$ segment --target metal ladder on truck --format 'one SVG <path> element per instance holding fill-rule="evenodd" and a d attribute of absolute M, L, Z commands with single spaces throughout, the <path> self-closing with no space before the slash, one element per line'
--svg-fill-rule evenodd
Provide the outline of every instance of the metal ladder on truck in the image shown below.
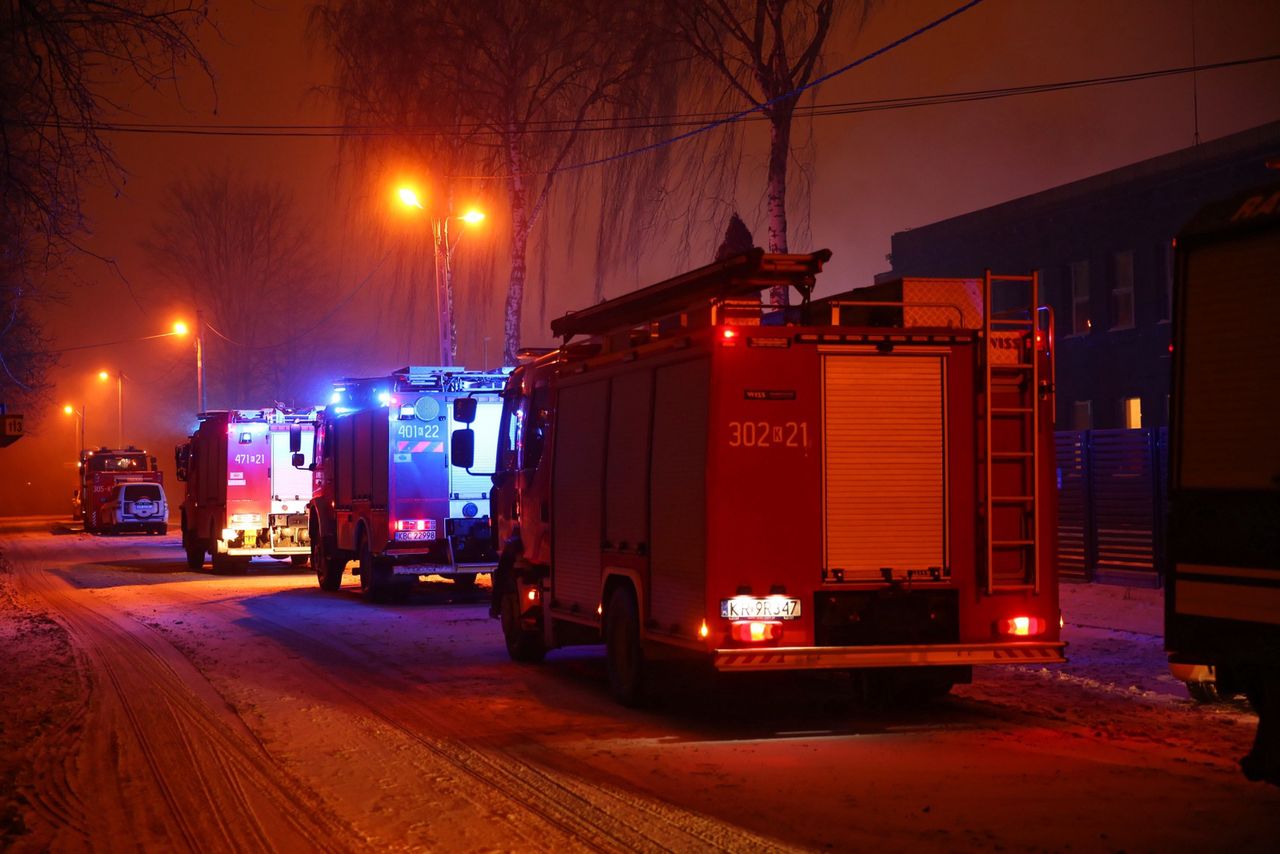
<path fill-rule="evenodd" d="M 986 593 L 1030 589 L 1039 593 L 1040 514 L 1041 494 L 1038 437 L 1040 431 L 1038 399 L 1041 381 L 1037 349 L 1038 319 L 1037 315 L 1038 275 L 1020 276 L 993 275 L 989 269 L 984 273 L 983 308 L 984 365 L 983 412 L 985 438 L 984 451 L 983 517 L 985 525 Z M 1013 293 L 1018 299 L 996 301 L 994 291 L 1000 285 L 1003 295 Z"/>

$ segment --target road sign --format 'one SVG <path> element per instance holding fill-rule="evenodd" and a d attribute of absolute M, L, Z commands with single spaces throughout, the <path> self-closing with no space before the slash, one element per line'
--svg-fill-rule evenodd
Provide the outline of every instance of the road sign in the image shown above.
<path fill-rule="evenodd" d="M 23 416 L 19 414 L 5 414 L 0 417 L 0 447 L 7 446 L 17 441 L 23 434 Z"/>

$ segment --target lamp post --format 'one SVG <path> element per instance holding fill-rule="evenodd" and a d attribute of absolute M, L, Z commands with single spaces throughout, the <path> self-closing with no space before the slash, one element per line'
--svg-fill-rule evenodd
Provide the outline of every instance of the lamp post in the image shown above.
<path fill-rule="evenodd" d="M 197 412 L 202 413 L 207 411 L 205 384 L 205 366 L 203 348 L 204 333 L 203 311 L 197 310 L 196 315 L 196 326 L 195 339 L 197 382 Z"/>
<path fill-rule="evenodd" d="M 458 216 L 431 216 L 430 221 L 433 241 L 440 362 L 441 366 L 453 366 L 457 357 L 456 333 L 453 310 L 452 258 L 461 237 L 461 233 L 451 238 L 449 225 L 452 220 L 474 226 L 485 219 L 485 213 L 473 208 Z M 409 187 L 401 187 L 398 191 L 398 197 L 404 206 L 426 211 L 415 190 Z"/>
<path fill-rule="evenodd" d="M 84 439 L 85 403 L 78 410 L 70 404 L 66 404 L 63 408 L 64 413 L 68 415 L 75 415 L 79 421 L 78 437 L 77 462 L 78 463 L 83 453 L 84 447 Z"/>
<path fill-rule="evenodd" d="M 117 388 L 118 418 L 118 437 L 117 448 L 124 448 L 124 423 L 123 384 L 125 377 L 122 370 L 117 369 L 115 373 Z M 112 374 L 104 369 L 98 373 L 99 380 L 105 382 L 111 378 Z"/>

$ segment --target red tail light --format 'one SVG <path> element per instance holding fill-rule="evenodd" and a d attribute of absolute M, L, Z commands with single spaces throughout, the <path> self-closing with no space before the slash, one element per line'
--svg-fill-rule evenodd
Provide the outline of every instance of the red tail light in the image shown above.
<path fill-rule="evenodd" d="M 1043 634 L 1047 625 L 1044 619 L 1031 616 L 1017 616 L 1004 620 L 1001 626 L 1002 634 L 1018 637 L 1025 637 Z"/>
<path fill-rule="evenodd" d="M 733 621 L 731 625 L 731 635 L 734 640 L 743 643 L 765 643 L 781 639 L 783 632 L 783 626 L 782 622 L 764 621 Z"/>

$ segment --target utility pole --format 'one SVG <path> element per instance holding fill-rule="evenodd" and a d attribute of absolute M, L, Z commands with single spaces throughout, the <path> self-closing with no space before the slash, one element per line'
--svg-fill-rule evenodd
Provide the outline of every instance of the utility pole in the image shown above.
<path fill-rule="evenodd" d="M 205 372 L 203 348 L 204 331 L 203 312 L 197 309 L 196 316 L 196 336 L 195 334 L 197 381 L 197 401 L 198 407 L 197 411 L 202 413 L 206 411 Z"/>

